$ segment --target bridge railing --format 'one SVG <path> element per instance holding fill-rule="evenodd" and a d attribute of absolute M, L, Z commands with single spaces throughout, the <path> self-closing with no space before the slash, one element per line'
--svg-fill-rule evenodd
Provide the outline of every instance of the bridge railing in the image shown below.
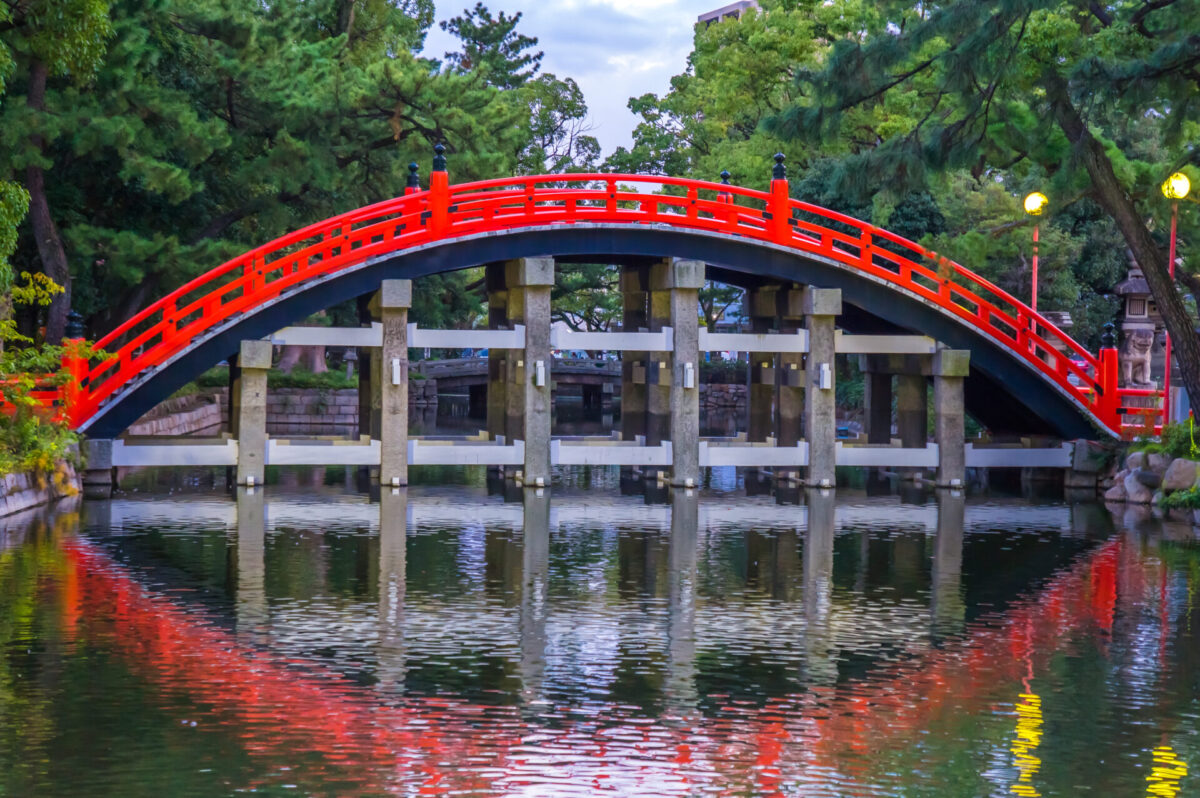
<path fill-rule="evenodd" d="M 430 190 L 413 192 L 313 224 L 245 253 L 176 289 L 103 337 L 97 346 L 116 356 L 88 364 L 73 403 L 72 416 L 77 425 L 95 414 L 112 395 L 162 365 L 220 325 L 308 281 L 323 277 L 372 257 L 447 238 L 540 225 L 603 223 L 662 225 L 734 235 L 829 259 L 904 289 L 950 313 L 1015 353 L 1088 409 L 1113 433 L 1121 430 L 1114 358 L 1111 368 L 1026 305 L 978 275 L 924 247 L 857 219 L 789 198 L 787 180 L 773 180 L 770 192 L 687 179 L 598 173 L 503 178 L 449 187 L 445 172 L 433 172 Z"/>

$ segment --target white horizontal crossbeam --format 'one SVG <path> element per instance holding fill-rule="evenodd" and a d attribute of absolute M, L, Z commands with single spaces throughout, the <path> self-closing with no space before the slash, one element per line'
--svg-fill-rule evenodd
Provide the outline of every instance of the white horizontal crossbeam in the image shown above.
<path fill-rule="evenodd" d="M 788 353 L 807 353 L 809 349 L 808 331 L 803 329 L 792 333 L 712 333 L 702 328 L 699 332 L 699 351 L 769 352 Z"/>
<path fill-rule="evenodd" d="M 268 438 L 265 463 L 271 465 L 379 465 L 381 461 L 381 448 L 379 440 L 343 441 L 301 441 L 279 440 Z"/>
<path fill-rule="evenodd" d="M 701 440 L 699 452 L 699 466 L 704 467 L 735 466 L 744 467 L 802 467 L 808 464 L 808 442 L 801 441 L 796 446 L 780 447 L 741 443 L 719 444 Z"/>
<path fill-rule="evenodd" d="M 117 439 L 113 441 L 112 456 L 112 465 L 123 467 L 152 466 L 231 466 L 237 464 L 238 450 L 238 441 L 233 439 L 209 441 L 181 437 L 169 442 L 139 442 Z"/>
<path fill-rule="evenodd" d="M 620 351 L 641 351 L 664 352 L 673 350 L 673 329 L 665 326 L 660 332 L 580 332 L 567 329 L 555 328 L 551 330 L 551 348 L 563 350 L 570 349 Z"/>
<path fill-rule="evenodd" d="M 481 329 L 459 330 L 445 330 L 423 329 L 414 324 L 408 324 L 408 346 L 415 348 L 478 349 L 523 349 L 525 345 L 525 326 L 516 324 L 512 330 L 493 330 Z"/>
<path fill-rule="evenodd" d="M 937 443 L 928 443 L 922 448 L 905 448 L 882 445 L 845 445 L 838 441 L 835 445 L 835 464 L 840 466 L 901 467 L 926 468 L 937 468 L 939 458 L 939 448 Z"/>
<path fill-rule="evenodd" d="M 348 327 L 292 326 L 283 328 L 266 338 L 274 345 L 325 346 L 356 347 L 380 347 L 382 339 L 382 325 L 377 322 L 368 327 Z"/>
<path fill-rule="evenodd" d="M 599 441 L 583 443 L 575 443 L 553 440 L 551 444 L 551 464 L 558 465 L 635 466 L 670 466 L 672 461 L 672 451 L 670 442 L 664 442 L 658 446 L 645 446 L 634 442 L 614 441 Z"/>
<path fill-rule="evenodd" d="M 967 467 L 1016 467 L 1047 468 L 1069 468 L 1072 464 L 1074 449 L 1074 443 L 1064 442 L 1058 447 L 1027 448 L 1021 447 L 977 447 L 972 444 L 966 444 L 965 463 Z"/>
<path fill-rule="evenodd" d="M 848 335 L 840 331 L 835 331 L 835 352 L 842 354 L 913 354 L 932 355 L 936 350 L 936 342 L 932 338 L 925 336 L 889 335 Z"/>
<path fill-rule="evenodd" d="M 408 445 L 408 459 L 410 465 L 522 465 L 524 461 L 524 442 L 518 440 L 508 445 L 493 443 L 446 441 L 424 441 L 410 438 Z"/>

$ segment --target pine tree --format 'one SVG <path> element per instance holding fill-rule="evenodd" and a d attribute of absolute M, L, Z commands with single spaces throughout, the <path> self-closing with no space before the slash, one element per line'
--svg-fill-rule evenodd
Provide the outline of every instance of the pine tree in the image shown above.
<path fill-rule="evenodd" d="M 1169 172 L 1198 157 L 1184 145 L 1196 132 L 1200 106 L 1195 101 L 1200 84 L 1200 7 L 1196 0 L 1096 3 L 1043 0 L 957 0 L 939 5 L 881 3 L 882 17 L 863 35 L 838 39 L 822 67 L 798 69 L 796 101 L 767 125 L 775 135 L 802 141 L 861 141 L 860 132 L 886 106 L 902 99 L 910 108 L 907 120 L 894 117 L 886 128 L 876 125 L 877 140 L 860 147 L 845 161 L 843 189 L 858 194 L 884 182 L 898 188 L 923 188 L 931 171 L 970 170 L 977 176 L 1021 169 L 1048 174 L 1055 196 L 1087 195 L 1111 219 L 1145 274 L 1174 343 L 1182 379 L 1193 402 L 1200 401 L 1200 343 L 1182 298 L 1168 274 L 1166 253 L 1146 220 L 1166 215 L 1159 185 Z M 1185 270 L 1180 279 L 1195 283 Z"/>

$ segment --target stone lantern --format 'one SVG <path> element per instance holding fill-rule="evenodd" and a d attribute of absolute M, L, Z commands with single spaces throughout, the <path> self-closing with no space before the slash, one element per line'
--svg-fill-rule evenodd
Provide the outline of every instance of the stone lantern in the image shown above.
<path fill-rule="evenodd" d="M 1165 365 L 1163 348 L 1160 344 L 1160 332 L 1163 328 L 1162 318 L 1158 311 L 1141 268 L 1136 263 L 1132 263 L 1125 279 L 1115 287 L 1114 292 L 1123 299 L 1123 308 L 1121 326 L 1123 338 L 1119 356 L 1120 370 L 1120 386 L 1147 389 L 1157 387 L 1155 376 L 1161 376 Z"/>

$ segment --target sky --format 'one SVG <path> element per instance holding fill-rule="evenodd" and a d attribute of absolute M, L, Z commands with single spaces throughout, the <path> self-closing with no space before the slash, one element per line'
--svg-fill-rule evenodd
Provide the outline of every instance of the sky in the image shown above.
<path fill-rule="evenodd" d="M 493 14 L 524 12 L 516 31 L 539 39 L 537 48 L 544 52 L 541 71 L 575 79 L 582 90 L 589 108 L 591 132 L 600 142 L 605 156 L 620 146 L 629 146 L 637 119 L 626 107 L 628 99 L 649 92 L 661 95 L 668 91 L 670 78 L 684 71 L 692 46 L 693 26 L 698 15 L 727 4 L 731 0 L 483 0 Z M 446 51 L 457 50 L 458 41 L 435 24 L 428 34 L 424 54 L 441 59 Z M 475 0 L 436 0 L 437 22 L 444 21 L 475 5 Z"/>

